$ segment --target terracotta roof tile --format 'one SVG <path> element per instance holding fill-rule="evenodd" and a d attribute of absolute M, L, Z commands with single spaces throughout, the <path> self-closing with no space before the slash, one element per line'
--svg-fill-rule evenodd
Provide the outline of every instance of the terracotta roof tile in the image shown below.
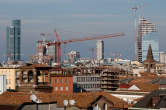
<path fill-rule="evenodd" d="M 138 83 L 140 84 L 136 84 L 137 87 L 141 89 L 141 91 L 148 92 L 149 92 L 159 89 L 159 85 L 155 84 L 149 84 L 143 83 L 145 84 L 142 83 Z"/>
<path fill-rule="evenodd" d="M 35 94 L 39 100 L 40 99 L 43 102 L 51 102 L 56 101 L 58 106 L 61 107 L 63 107 L 63 100 L 67 100 L 72 99 L 76 101 L 75 105 L 80 108 L 84 108 L 88 107 L 91 102 L 92 102 L 100 96 L 102 96 L 101 95 L 105 97 L 109 100 L 114 103 L 114 107 L 123 107 L 124 105 L 127 106 L 127 103 L 121 100 L 120 99 L 109 94 L 104 92 L 88 92 L 84 93 L 80 93 L 66 94 L 57 94 L 45 93 L 41 93 Z M 25 102 L 30 102 L 30 93 L 16 92 L 5 92 L 4 94 L 0 95 L 0 105 L 7 105 L 5 104 L 14 105 L 19 105 Z"/>

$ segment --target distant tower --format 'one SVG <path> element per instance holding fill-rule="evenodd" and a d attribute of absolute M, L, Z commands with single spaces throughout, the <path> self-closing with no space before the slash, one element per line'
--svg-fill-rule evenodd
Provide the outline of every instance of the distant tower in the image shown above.
<path fill-rule="evenodd" d="M 76 51 L 72 51 L 68 53 L 68 59 L 69 63 L 71 63 L 72 64 L 80 58 L 80 52 Z"/>
<path fill-rule="evenodd" d="M 157 32 L 156 25 L 152 23 L 145 19 L 146 18 L 141 17 L 142 18 L 139 18 L 138 32 L 137 47 L 137 53 L 138 59 L 136 59 L 140 62 L 142 62 L 146 59 L 147 51 L 148 53 L 148 48 L 149 44 L 151 44 L 154 58 L 157 61 L 159 61 L 159 47 L 158 36 Z"/>
<path fill-rule="evenodd" d="M 136 6 L 132 8 L 134 11 L 134 32 L 135 36 L 134 34 L 135 40 L 134 44 L 135 42 L 135 57 L 137 60 L 137 27 L 136 16 L 136 12 L 138 8 L 136 7 L 138 6 Z"/>
<path fill-rule="evenodd" d="M 160 63 L 166 64 L 166 53 L 162 51 L 161 53 L 160 51 Z"/>
<path fill-rule="evenodd" d="M 96 47 L 97 45 L 97 50 L 96 48 L 97 54 L 97 59 L 98 61 L 104 59 L 104 41 L 102 40 L 97 40 Z"/>
<path fill-rule="evenodd" d="M 144 70 L 148 73 L 155 72 L 155 66 L 156 62 L 153 58 L 153 54 L 151 44 L 149 44 L 148 51 L 146 58 L 146 60 L 144 62 L 144 66 L 146 70 Z"/>
<path fill-rule="evenodd" d="M 46 51 L 46 55 L 52 57 L 52 63 L 58 62 L 57 61 L 56 54 L 56 45 L 50 45 L 52 46 L 47 46 Z"/>
<path fill-rule="evenodd" d="M 19 20 L 13 20 L 12 23 L 12 25 L 7 27 L 6 34 L 6 46 L 7 52 L 6 50 L 7 57 L 7 61 L 20 61 L 21 59 L 20 53 L 21 51 L 21 37 L 20 39 L 21 31 L 21 21 Z"/>

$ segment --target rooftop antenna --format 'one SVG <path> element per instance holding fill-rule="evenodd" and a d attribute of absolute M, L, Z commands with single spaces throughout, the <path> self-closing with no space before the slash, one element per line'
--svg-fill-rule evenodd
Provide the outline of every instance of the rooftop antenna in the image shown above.
<path fill-rule="evenodd" d="M 75 103 L 75 100 L 69 100 L 69 104 L 72 105 L 76 104 Z"/>
<path fill-rule="evenodd" d="M 30 97 L 30 100 L 33 102 L 37 103 L 41 103 L 42 101 L 39 99 L 36 98 L 38 97 L 34 94 L 33 93 Z"/>
<path fill-rule="evenodd" d="M 32 102 L 36 102 L 37 98 L 36 95 L 32 94 L 30 97 L 30 99 Z"/>

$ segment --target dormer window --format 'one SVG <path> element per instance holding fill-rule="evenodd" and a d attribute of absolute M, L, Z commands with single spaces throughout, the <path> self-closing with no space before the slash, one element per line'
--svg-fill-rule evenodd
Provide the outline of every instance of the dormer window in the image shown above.
<path fill-rule="evenodd" d="M 105 102 L 103 105 L 103 110 L 107 110 L 107 104 Z"/>

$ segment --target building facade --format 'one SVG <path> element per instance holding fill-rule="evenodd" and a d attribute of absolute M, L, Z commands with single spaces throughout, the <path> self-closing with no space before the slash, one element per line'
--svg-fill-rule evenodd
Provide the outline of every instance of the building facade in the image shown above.
<path fill-rule="evenodd" d="M 158 35 L 156 25 L 152 23 L 146 19 L 142 17 L 140 17 L 138 27 L 138 31 L 137 46 L 137 59 L 139 62 L 143 62 L 146 58 L 147 52 L 148 52 L 148 48 L 149 44 L 151 44 L 154 58 L 157 61 L 159 61 L 159 46 Z"/>
<path fill-rule="evenodd" d="M 74 76 L 74 92 L 89 91 L 100 91 L 101 90 L 100 85 L 100 76 L 98 75 L 81 75 L 79 76 Z"/>
<path fill-rule="evenodd" d="M 97 50 L 96 48 L 97 54 L 97 60 L 99 61 L 103 59 L 104 59 L 104 41 L 102 40 L 97 40 L 96 46 Z"/>
<path fill-rule="evenodd" d="M 161 53 L 160 51 L 160 63 L 166 64 L 166 53 L 162 51 Z"/>
<path fill-rule="evenodd" d="M 110 69 L 106 69 L 101 72 L 100 76 L 101 80 L 100 78 L 101 89 L 104 90 L 109 90 L 114 91 L 118 89 L 120 84 L 120 78 L 119 77 L 122 71 L 117 68 L 114 68 Z"/>
<path fill-rule="evenodd" d="M 13 20 L 12 23 L 12 25 L 7 27 L 6 32 L 7 32 L 6 35 L 6 46 L 7 50 L 6 52 L 7 56 L 6 60 L 9 61 L 20 61 L 21 59 L 21 21 L 19 20 Z"/>
<path fill-rule="evenodd" d="M 55 62 L 53 63 L 57 62 L 56 53 L 56 45 L 49 45 L 51 46 L 47 46 L 46 53 L 46 55 L 51 57 L 52 58 L 50 62 Z"/>
<path fill-rule="evenodd" d="M 73 76 L 69 75 L 61 75 L 51 74 L 51 85 L 53 89 L 52 90 L 53 93 L 73 93 Z M 46 81 L 48 81 L 48 77 L 46 75 Z"/>
<path fill-rule="evenodd" d="M 46 65 L 38 64 L 29 64 L 19 67 L 18 68 L 18 69 L 15 75 L 16 91 L 23 92 L 50 92 L 52 91 L 52 87 L 50 85 L 50 76 L 49 71 L 52 67 Z M 45 79 L 46 75 L 49 79 L 47 82 Z"/>
<path fill-rule="evenodd" d="M 0 75 L 5 75 L 6 77 L 6 89 L 10 89 L 15 90 L 16 88 L 16 73 L 18 69 L 17 68 L 5 67 L 1 67 L 0 70 Z"/>
<path fill-rule="evenodd" d="M 69 63 L 71 63 L 72 64 L 80 58 L 80 52 L 76 51 L 72 51 L 68 53 L 68 59 Z"/>
<path fill-rule="evenodd" d="M 6 91 L 6 75 L 0 75 L 0 94 L 1 94 Z"/>

